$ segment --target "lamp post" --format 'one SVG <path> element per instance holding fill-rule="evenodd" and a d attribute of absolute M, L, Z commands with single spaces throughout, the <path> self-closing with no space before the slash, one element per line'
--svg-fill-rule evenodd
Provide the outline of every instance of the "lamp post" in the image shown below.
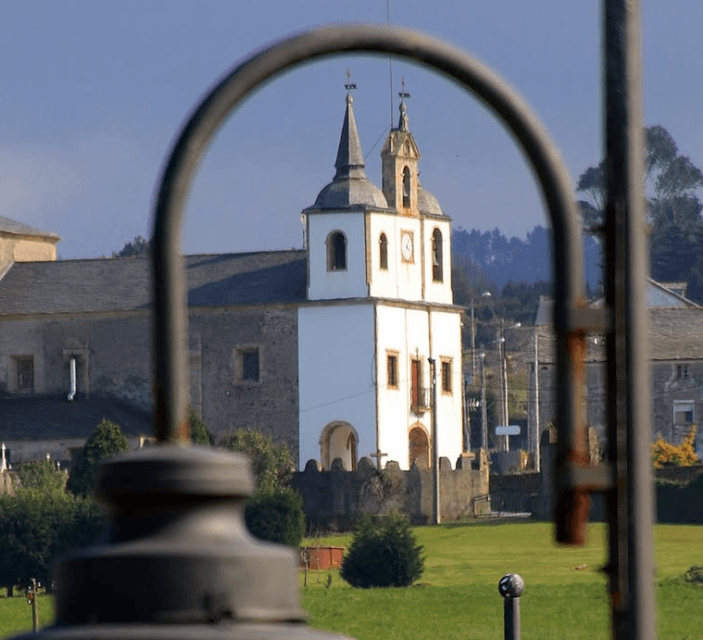
<path fill-rule="evenodd" d="M 508 385 L 507 368 L 507 355 L 505 341 L 505 329 L 513 329 L 521 327 L 520 322 L 505 327 L 504 321 L 501 317 L 500 324 L 500 336 L 498 341 L 499 345 L 500 353 L 502 408 L 502 415 L 503 425 L 508 426 L 509 422 Z M 499 443 L 499 449 L 502 451 L 509 451 L 509 435 L 500 436 Z"/>

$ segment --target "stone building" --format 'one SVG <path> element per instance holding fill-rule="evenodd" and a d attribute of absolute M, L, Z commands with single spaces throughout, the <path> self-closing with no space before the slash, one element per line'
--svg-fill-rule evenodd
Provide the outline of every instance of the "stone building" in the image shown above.
<path fill-rule="evenodd" d="M 703 425 L 703 308 L 685 297 L 685 283 L 661 283 L 648 279 L 646 295 L 649 312 L 649 356 L 651 364 L 651 383 L 653 439 L 660 435 L 670 442 L 679 444 L 692 428 Z M 534 361 L 538 361 L 539 375 L 539 427 L 542 432 L 554 418 L 556 411 L 555 381 L 556 357 L 551 326 L 552 312 L 552 300 L 543 296 L 540 302 L 534 329 L 537 336 L 537 351 L 535 355 L 534 334 L 529 336 L 523 332 L 521 343 L 513 342 L 513 360 L 521 361 L 530 369 L 529 391 L 530 399 L 530 428 L 534 428 Z M 604 436 L 606 421 L 606 383 L 605 344 L 602 336 L 590 335 L 587 342 L 586 391 L 586 415 L 588 424 Z M 699 455 L 703 455 L 703 430 L 697 429 L 697 448 Z"/>
<path fill-rule="evenodd" d="M 302 466 L 313 457 L 327 470 L 336 459 L 351 471 L 362 456 L 374 456 L 379 464 L 393 459 L 403 469 L 428 462 L 432 438 L 437 438 L 440 455 L 455 460 L 462 454 L 463 396 L 459 307 L 452 305 L 450 220 L 418 179 L 419 148 L 409 129 L 405 103 L 397 127 L 390 131 L 382 152 L 383 180 L 381 189 L 367 179 L 351 98 L 348 94 L 334 177 L 303 213 L 306 240 L 304 250 L 185 256 L 189 312 L 189 370 L 191 406 L 215 435 L 242 427 L 257 429 L 287 443 Z M 47 451 L 60 458 L 83 441 L 103 416 L 117 421 L 134 441 L 150 433 L 151 381 L 150 266 L 145 257 L 55 261 L 58 237 L 8 221 L 0 230 L 0 253 L 5 265 L 0 282 L 0 434 L 15 461 L 37 457 Z M 436 366 L 438 435 L 432 425 L 430 357 Z"/>

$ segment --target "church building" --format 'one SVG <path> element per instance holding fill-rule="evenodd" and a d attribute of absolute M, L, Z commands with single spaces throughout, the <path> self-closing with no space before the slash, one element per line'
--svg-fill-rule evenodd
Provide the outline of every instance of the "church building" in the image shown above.
<path fill-rule="evenodd" d="M 333 179 L 319 194 L 313 205 L 303 211 L 308 258 L 307 302 L 299 308 L 298 327 L 300 463 L 318 456 L 324 469 L 339 457 L 346 469 L 354 469 L 359 455 L 376 456 L 376 461 L 395 460 L 405 470 L 416 461 L 427 466 L 432 439 L 437 436 L 440 455 L 456 460 L 462 451 L 462 386 L 460 309 L 453 306 L 451 283 L 450 222 L 433 196 L 421 186 L 418 177 L 419 148 L 409 127 L 405 104 L 401 101 L 398 127 L 390 131 L 382 151 L 382 189 L 368 181 L 353 110 L 353 98 L 349 93 Z M 432 412 L 432 371 L 436 376 L 436 413 Z"/>
<path fill-rule="evenodd" d="M 382 151 L 382 187 L 368 180 L 351 98 L 348 90 L 333 179 L 303 213 L 305 244 L 304 250 L 185 256 L 189 313 L 189 373 L 191 406 L 215 436 L 241 428 L 254 428 L 289 445 L 301 468 L 312 458 L 325 470 L 335 464 L 352 471 L 361 457 L 372 456 L 380 467 L 393 460 L 403 469 L 429 464 L 433 440 L 437 442 L 439 455 L 454 461 L 463 453 L 463 389 L 460 308 L 453 305 L 451 282 L 451 224 L 436 200 L 419 182 L 420 151 L 408 125 L 407 106 L 401 101 L 398 126 L 390 131 Z M 55 261 L 57 236 L 5 221 L 16 245 L 48 246 L 36 258 L 7 255 L 0 279 L 0 437 L 5 442 L 12 462 L 42 457 L 67 458 L 103 417 L 114 419 L 133 439 L 150 433 L 151 386 L 150 261 L 143 257 Z"/>

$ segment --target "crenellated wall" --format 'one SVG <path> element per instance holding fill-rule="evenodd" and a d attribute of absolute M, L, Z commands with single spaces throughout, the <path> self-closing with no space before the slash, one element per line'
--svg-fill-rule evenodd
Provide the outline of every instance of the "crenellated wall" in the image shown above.
<path fill-rule="evenodd" d="M 333 462 L 331 471 L 320 471 L 317 461 L 311 459 L 306 465 L 304 471 L 294 474 L 292 484 L 302 495 L 307 519 L 311 526 L 349 528 L 358 514 L 384 515 L 393 510 L 399 510 L 408 515 L 413 523 L 419 524 L 431 522 L 433 510 L 433 481 L 431 468 L 414 466 L 408 471 L 401 470 L 396 462 L 388 462 L 384 470 L 378 470 L 369 458 L 361 458 L 355 471 L 345 471 L 337 461 Z M 454 470 L 448 458 L 440 458 L 440 499 L 442 520 L 454 520 L 464 517 L 471 517 L 490 512 L 490 504 L 485 498 L 488 493 L 488 465 L 484 454 L 480 459 L 482 463 L 472 468 L 468 459 L 460 458 Z"/>

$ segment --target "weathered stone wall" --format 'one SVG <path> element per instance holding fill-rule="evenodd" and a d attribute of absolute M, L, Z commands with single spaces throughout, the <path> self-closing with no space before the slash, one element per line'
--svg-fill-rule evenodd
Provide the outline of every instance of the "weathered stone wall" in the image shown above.
<path fill-rule="evenodd" d="M 240 428 L 253 428 L 288 444 L 295 460 L 298 449 L 297 309 L 291 306 L 201 309 L 191 310 L 189 324 L 190 365 L 189 370 L 192 406 L 202 417 L 208 429 L 215 435 Z M 88 314 L 55 314 L 49 317 L 5 319 L 0 337 L 0 395 L 18 395 L 16 357 L 32 356 L 34 360 L 34 387 L 31 393 L 38 395 L 67 395 L 70 388 L 69 363 L 72 357 L 76 357 L 78 397 L 102 396 L 117 397 L 140 409 L 151 410 L 152 400 L 151 315 L 146 311 Z M 242 381 L 238 352 L 242 347 L 259 349 L 260 381 Z"/>
<path fill-rule="evenodd" d="M 396 463 L 390 461 L 384 470 L 378 471 L 369 458 L 361 458 L 355 471 L 344 471 L 341 466 L 333 463 L 331 472 L 320 472 L 315 460 L 308 461 L 304 471 L 294 474 L 293 485 L 303 496 L 304 509 L 310 525 L 326 527 L 336 525 L 344 529 L 349 528 L 359 513 L 369 513 L 373 515 L 383 515 L 394 509 L 406 513 L 414 523 L 426 523 L 432 521 L 433 509 L 433 481 L 431 469 L 414 467 L 407 471 L 401 471 Z M 471 469 L 462 458 L 454 471 L 448 458 L 440 458 L 440 499 L 442 520 L 453 520 L 469 516 L 479 515 L 490 510 L 488 501 L 481 499 L 488 494 L 488 467 L 485 463 L 481 469 Z"/>

